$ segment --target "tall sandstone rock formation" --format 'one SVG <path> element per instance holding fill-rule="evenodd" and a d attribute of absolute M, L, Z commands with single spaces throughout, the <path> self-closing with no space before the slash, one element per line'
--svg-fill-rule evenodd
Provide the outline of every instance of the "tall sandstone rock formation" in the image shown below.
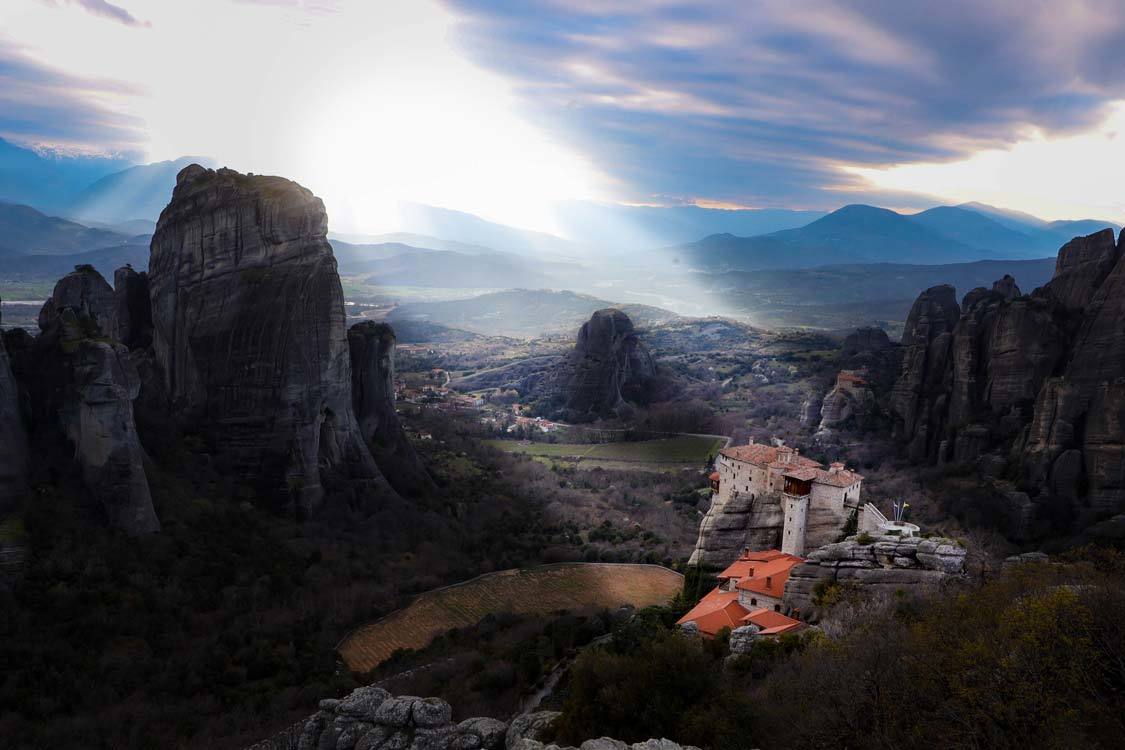
<path fill-rule="evenodd" d="M 101 504 L 110 525 L 133 535 L 157 531 L 161 528 L 154 510 L 144 464 L 145 455 L 134 423 L 133 404 L 140 390 L 140 380 L 129 356 L 128 348 L 113 338 L 118 300 L 115 293 L 97 271 L 88 266 L 80 266 L 57 283 L 51 298 L 45 304 L 39 315 L 40 334 L 32 349 L 34 379 L 24 385 L 33 395 L 35 420 L 47 430 L 57 426 L 71 444 L 87 490 Z"/>
<path fill-rule="evenodd" d="M 420 459 L 406 437 L 395 409 L 394 379 L 395 333 L 389 324 L 367 321 L 350 326 L 347 336 L 350 349 L 352 402 L 360 431 L 381 470 L 396 491 L 407 496 L 417 494 L 431 487 L 432 483 Z"/>
<path fill-rule="evenodd" d="M 1028 295 L 1022 295 L 1011 276 L 1000 280 L 991 289 L 979 288 L 967 293 L 957 316 L 952 287 L 936 287 L 923 293 L 914 304 L 903 337 L 904 363 L 892 397 L 897 433 L 916 460 L 970 463 L 991 450 L 1001 464 L 1008 451 L 1022 468 L 1023 490 L 1038 503 L 1060 499 L 1072 503 L 1079 501 L 1096 511 L 1120 512 L 1125 506 L 1125 331 L 1120 322 L 1125 314 L 1125 270 L 1121 243 L 1115 243 L 1112 229 L 1070 241 L 1060 249 L 1052 281 Z"/>
<path fill-rule="evenodd" d="M 179 173 L 171 201 L 162 212 L 151 245 L 149 279 L 155 356 L 174 415 L 184 428 L 207 433 L 230 469 L 279 494 L 301 516 L 314 512 L 323 502 L 326 485 L 346 486 L 360 492 L 386 485 L 363 439 L 352 405 L 352 375 L 343 296 L 335 259 L 326 237 L 327 219 L 323 203 L 304 187 L 280 177 L 244 175 L 228 169 L 212 170 L 191 164 Z"/>
<path fill-rule="evenodd" d="M 902 372 L 894 387 L 891 397 L 891 409 L 897 416 L 896 433 L 908 442 L 910 455 L 917 459 L 927 456 L 944 426 L 944 416 L 948 395 L 944 382 L 953 330 L 960 316 L 955 289 L 947 284 L 926 289 L 916 300 L 907 319 L 902 339 L 903 353 Z"/>
<path fill-rule="evenodd" d="M 643 400 L 648 379 L 655 375 L 655 365 L 649 352 L 636 334 L 632 321 L 623 311 L 611 308 L 596 311 L 580 329 L 575 347 L 566 364 L 565 393 L 568 418 L 577 420 L 615 415 L 628 408 L 628 403 Z"/>
<path fill-rule="evenodd" d="M 2 335 L 0 335 L 0 513 L 10 509 L 27 488 L 28 461 L 29 457 L 27 432 L 20 404 L 20 391 L 13 373 Z"/>

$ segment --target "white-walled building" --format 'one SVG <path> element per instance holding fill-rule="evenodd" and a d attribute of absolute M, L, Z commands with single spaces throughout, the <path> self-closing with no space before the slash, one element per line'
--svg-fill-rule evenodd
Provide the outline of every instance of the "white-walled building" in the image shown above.
<path fill-rule="evenodd" d="M 783 517 L 783 528 L 781 534 L 781 552 L 801 556 L 806 550 L 807 529 L 812 525 L 844 525 L 850 513 L 859 508 L 863 477 L 840 463 L 833 463 L 827 468 L 817 462 L 802 456 L 796 448 L 755 443 L 751 441 L 748 445 L 723 448 L 716 460 L 717 483 L 713 476 L 713 487 L 717 493 L 712 504 L 723 508 L 736 493 L 749 495 L 752 501 L 767 494 L 776 493 L 780 494 Z"/>

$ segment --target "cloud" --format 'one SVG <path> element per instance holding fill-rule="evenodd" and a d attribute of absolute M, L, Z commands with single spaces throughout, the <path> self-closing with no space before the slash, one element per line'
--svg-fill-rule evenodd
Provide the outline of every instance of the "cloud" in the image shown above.
<path fill-rule="evenodd" d="M 65 0 L 69 3 L 76 4 L 92 14 L 122 23 L 129 26 L 144 27 L 150 27 L 150 22 L 139 20 L 124 8 L 104 0 Z M 56 0 L 45 0 L 48 5 L 57 5 Z"/>
<path fill-rule="evenodd" d="M 147 138 L 141 121 L 102 101 L 106 99 L 135 96 L 142 92 L 136 87 L 120 81 L 84 78 L 67 74 L 32 60 L 13 44 L 0 39 L 0 136 L 28 145 L 49 144 L 56 147 L 89 150 L 92 144 L 97 144 L 97 150 L 109 153 L 137 152 Z"/>
<path fill-rule="evenodd" d="M 629 199 L 642 201 L 653 195 L 703 196 L 740 205 L 837 206 L 841 190 L 860 191 L 866 184 L 860 174 L 842 167 L 881 168 L 903 163 L 955 161 L 985 149 L 1007 148 L 1036 132 L 1060 137 L 1093 127 L 1109 114 L 1111 101 L 1125 97 L 1125 19 L 1116 0 L 956 0 L 921 5 L 893 0 L 810 0 L 800 3 L 781 0 L 693 3 L 659 0 L 602 3 L 555 0 L 445 0 L 460 18 L 456 39 L 473 59 L 515 80 L 523 109 L 543 128 L 593 154 L 594 161 L 622 180 Z"/>

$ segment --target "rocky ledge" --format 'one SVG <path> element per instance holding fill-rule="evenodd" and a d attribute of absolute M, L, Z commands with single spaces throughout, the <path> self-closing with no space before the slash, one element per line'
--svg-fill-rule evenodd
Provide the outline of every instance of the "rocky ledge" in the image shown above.
<path fill-rule="evenodd" d="M 849 584 L 867 591 L 884 590 L 890 592 L 905 587 L 937 584 L 947 577 L 962 574 L 967 550 L 954 540 L 940 537 L 931 538 L 857 535 L 819 548 L 808 554 L 805 562 L 791 569 L 784 593 L 785 608 L 798 612 L 806 619 L 815 619 L 817 613 L 814 601 L 819 585 L 829 583 Z"/>
<path fill-rule="evenodd" d="M 541 741 L 559 715 L 558 711 L 543 711 L 522 715 L 508 723 L 492 718 L 471 718 L 458 722 L 453 722 L 451 705 L 441 699 L 409 696 L 393 696 L 381 688 L 372 686 L 357 689 L 342 699 L 321 700 L 318 712 L 290 732 L 253 746 L 252 750 L 283 748 L 301 750 L 699 750 L 664 740 L 654 739 L 632 745 L 608 738 L 584 741 L 579 748 L 564 748 Z"/>

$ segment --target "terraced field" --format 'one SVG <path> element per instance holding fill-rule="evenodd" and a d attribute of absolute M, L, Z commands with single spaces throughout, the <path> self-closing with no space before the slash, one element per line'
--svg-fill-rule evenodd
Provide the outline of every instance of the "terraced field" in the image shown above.
<path fill-rule="evenodd" d="M 399 649 L 423 649 L 438 635 L 452 628 L 474 625 L 490 613 L 508 612 L 524 614 L 542 614 L 564 609 L 611 608 L 627 603 L 638 607 L 664 604 L 682 588 L 682 575 L 660 566 L 598 563 L 589 564 L 572 563 L 493 573 L 459 584 L 421 594 L 406 607 L 350 633 L 337 648 L 350 670 L 361 672 L 371 670 Z"/>
<path fill-rule="evenodd" d="M 536 456 L 574 459 L 579 461 L 590 460 L 602 460 L 644 463 L 703 463 L 709 456 L 713 456 L 725 443 L 724 439 L 712 436 L 698 435 L 681 435 L 671 438 L 631 442 L 617 442 L 596 444 L 524 442 L 505 440 L 489 440 L 489 444 L 502 450 Z"/>

